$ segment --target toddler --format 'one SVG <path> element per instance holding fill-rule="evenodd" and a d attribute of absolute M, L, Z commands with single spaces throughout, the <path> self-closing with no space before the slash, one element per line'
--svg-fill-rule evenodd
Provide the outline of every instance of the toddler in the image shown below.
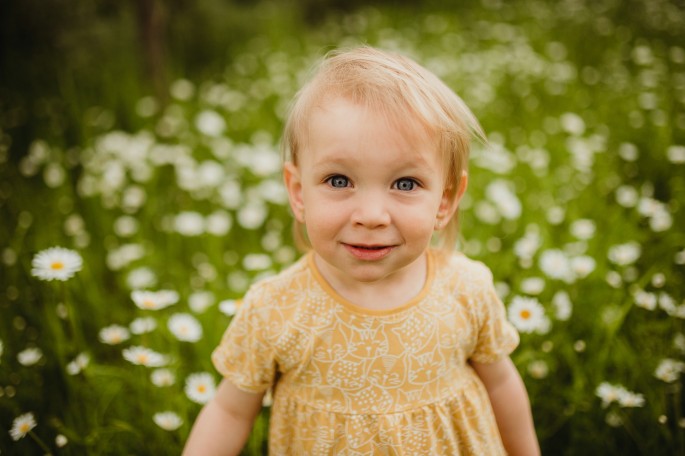
<path fill-rule="evenodd" d="M 467 160 L 471 135 L 483 136 L 477 121 L 461 99 L 437 77 L 408 58 L 367 47 L 331 54 L 296 97 L 284 129 L 284 179 L 295 220 L 297 241 L 308 247 L 308 252 L 289 268 L 252 286 L 211 359 L 224 378 L 214 398 L 201 411 L 186 446 L 185 455 L 238 454 L 246 442 L 266 391 L 274 388 L 269 433 L 269 453 L 276 455 L 539 455 L 526 389 L 508 354 L 518 345 L 518 334 L 506 320 L 504 306 L 495 293 L 489 268 L 454 251 L 458 223 L 456 211 L 467 186 Z"/>

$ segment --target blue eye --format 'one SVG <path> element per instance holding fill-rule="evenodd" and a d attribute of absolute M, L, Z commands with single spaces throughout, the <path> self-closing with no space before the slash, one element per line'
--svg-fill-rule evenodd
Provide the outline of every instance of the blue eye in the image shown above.
<path fill-rule="evenodd" d="M 402 179 L 398 179 L 395 183 L 395 188 L 401 191 L 411 191 L 415 189 L 418 184 L 417 183 L 414 179 L 408 178 L 400 178 Z"/>
<path fill-rule="evenodd" d="M 330 185 L 335 188 L 344 188 L 348 186 L 349 186 L 349 180 L 347 177 L 340 175 L 336 175 L 329 177 L 327 180 Z"/>

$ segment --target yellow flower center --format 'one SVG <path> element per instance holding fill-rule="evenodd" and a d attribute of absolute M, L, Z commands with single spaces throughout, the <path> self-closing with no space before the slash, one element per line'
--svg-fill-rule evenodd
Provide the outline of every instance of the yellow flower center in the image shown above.
<path fill-rule="evenodd" d="M 155 302 L 151 300 L 146 300 L 144 301 L 143 302 L 143 307 L 147 308 L 151 308 L 150 309 L 155 307 Z"/>
<path fill-rule="evenodd" d="M 520 317 L 525 320 L 529 319 L 531 316 L 531 312 L 528 310 L 522 310 L 520 313 Z"/>
<path fill-rule="evenodd" d="M 199 385 L 197 388 L 198 392 L 200 393 L 204 393 L 206 390 L 206 386 L 204 385 Z"/>
<path fill-rule="evenodd" d="M 148 356 L 145 354 L 140 354 L 138 357 L 138 362 L 142 364 L 146 364 L 148 360 Z"/>
<path fill-rule="evenodd" d="M 53 270 L 60 270 L 64 269 L 64 265 L 63 263 L 59 261 L 54 261 L 56 262 L 51 263 L 50 268 Z"/>
<path fill-rule="evenodd" d="M 20 432 L 25 434 L 26 433 L 29 431 L 30 431 L 30 427 L 28 423 L 22 423 L 20 426 Z"/>

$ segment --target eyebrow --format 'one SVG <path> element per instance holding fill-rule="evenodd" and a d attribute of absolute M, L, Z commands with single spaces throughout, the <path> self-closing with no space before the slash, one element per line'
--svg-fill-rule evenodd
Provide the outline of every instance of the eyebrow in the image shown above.
<path fill-rule="evenodd" d="M 347 156 L 343 154 L 335 154 L 335 157 L 325 157 L 315 158 L 312 164 L 312 169 L 318 171 L 332 167 L 337 167 L 360 166 L 366 164 L 363 158 L 359 159 Z M 433 172 L 427 161 L 423 157 L 424 153 L 419 152 L 415 152 L 405 160 L 395 162 L 397 168 L 406 169 L 408 173 L 417 172 L 423 172 L 428 173 Z"/>

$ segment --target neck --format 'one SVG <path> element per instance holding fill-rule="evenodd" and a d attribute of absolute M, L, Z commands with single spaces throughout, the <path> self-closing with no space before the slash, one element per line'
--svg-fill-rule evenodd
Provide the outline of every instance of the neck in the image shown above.
<path fill-rule="evenodd" d="M 390 310 L 401 307 L 418 296 L 423 289 L 427 278 L 427 254 L 424 253 L 412 263 L 382 279 L 371 282 L 359 281 L 347 276 L 327 263 L 314 252 L 314 260 L 320 274 L 333 289 L 337 293 L 346 300 L 357 306 L 372 310 Z"/>

